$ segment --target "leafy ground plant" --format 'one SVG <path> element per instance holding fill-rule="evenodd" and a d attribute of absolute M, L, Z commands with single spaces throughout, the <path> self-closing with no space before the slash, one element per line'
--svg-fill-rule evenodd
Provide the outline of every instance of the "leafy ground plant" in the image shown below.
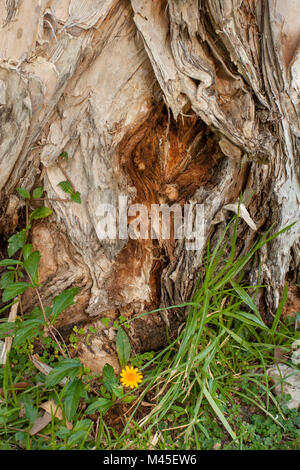
<path fill-rule="evenodd" d="M 17 192 L 26 202 L 26 227 L 9 238 L 8 243 L 8 258 L 1 261 L 0 266 L 7 269 L 1 277 L 2 301 L 7 304 L 0 312 L 11 309 L 9 317 L 0 320 L 0 339 L 2 339 L 1 361 L 3 366 L 0 372 L 1 387 L 0 400 L 0 433 L 8 438 L 3 447 L 10 448 L 11 436 L 16 446 L 28 448 L 38 448 L 41 442 L 43 447 L 71 449 L 78 444 L 83 447 L 94 423 L 89 419 L 80 419 L 83 410 L 78 408 L 80 401 L 84 403 L 86 417 L 96 412 L 105 413 L 119 401 L 129 403 L 137 397 L 125 393 L 112 367 L 107 363 L 104 368 L 101 379 L 98 384 L 99 392 L 93 388 L 92 383 L 95 378 L 86 370 L 78 359 L 70 357 L 69 348 L 54 325 L 62 312 L 72 305 L 78 292 L 78 288 L 68 288 L 54 298 L 51 306 L 45 306 L 40 295 L 39 269 L 40 255 L 27 240 L 32 221 L 50 216 L 53 211 L 46 207 L 40 207 L 30 212 L 30 200 L 42 200 L 43 188 L 34 189 L 32 196 L 27 189 L 18 188 Z M 129 339 L 121 325 L 126 318 L 120 318 L 115 325 L 117 331 L 116 347 L 121 367 L 127 368 L 131 350 Z M 34 290 L 39 305 L 30 312 L 23 312 L 21 296 L 28 288 Z M 77 333 L 82 335 L 82 329 L 74 328 L 74 333 L 70 339 L 70 346 L 76 346 Z M 43 351 L 42 356 L 38 357 L 35 351 Z M 39 408 L 46 410 L 42 417 Z M 138 383 L 142 380 L 139 372 Z M 47 430 L 51 432 L 51 438 L 47 434 Z M 80 202 L 76 196 L 74 202 Z M 88 334 L 84 338 L 88 342 Z M 60 426 L 56 427 L 59 420 Z"/>

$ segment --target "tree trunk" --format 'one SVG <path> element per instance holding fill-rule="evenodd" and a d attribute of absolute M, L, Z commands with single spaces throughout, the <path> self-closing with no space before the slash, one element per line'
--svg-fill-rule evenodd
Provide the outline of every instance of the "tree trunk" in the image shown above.
<path fill-rule="evenodd" d="M 0 153 L 1 249 L 4 258 L 6 240 L 23 221 L 23 202 L 16 194 L 16 187 L 32 188 L 43 185 L 49 199 L 61 199 L 66 197 L 58 184 L 67 178 L 81 195 L 82 204 L 53 200 L 44 202 L 54 210 L 49 220 L 34 222 L 31 232 L 32 243 L 41 253 L 40 279 L 43 283 L 42 296 L 47 304 L 62 290 L 71 286 L 80 287 L 77 302 L 60 320 L 60 327 L 67 332 L 75 324 L 92 322 L 103 326 L 91 339 L 91 346 L 83 345 L 80 352 L 85 363 L 97 371 L 106 361 L 117 367 L 113 346 L 114 330 L 106 327 L 98 320 L 103 317 L 131 316 L 154 309 L 189 301 L 200 270 L 207 240 L 216 240 L 242 191 L 246 209 L 239 229 L 240 251 L 245 252 L 259 234 L 273 224 L 276 232 L 299 218 L 300 184 L 299 154 L 300 150 L 300 8 L 298 0 L 65 0 L 2 0 L 0 7 L 1 41 L 0 46 Z M 100 239 L 98 206 L 106 202 L 118 206 L 119 196 L 128 197 L 127 204 L 138 203 L 150 208 L 152 204 L 204 204 L 204 241 L 197 251 L 185 250 L 185 239 Z M 269 285 L 256 300 L 263 314 L 271 316 L 278 304 L 287 279 L 292 289 L 299 280 L 300 249 L 298 224 L 259 252 L 261 266 L 260 283 Z M 144 317 L 135 321 L 129 333 L 138 350 L 158 349 L 165 343 L 165 322 L 169 323 L 171 334 L 175 335 L 183 318 L 181 309 Z M 37 300 L 26 293 L 24 300 L 25 309 L 31 309 Z M 257 279 L 257 272 L 253 267 L 247 275 L 253 284 Z M 63 151 L 69 153 L 67 162 L 60 156 Z"/>

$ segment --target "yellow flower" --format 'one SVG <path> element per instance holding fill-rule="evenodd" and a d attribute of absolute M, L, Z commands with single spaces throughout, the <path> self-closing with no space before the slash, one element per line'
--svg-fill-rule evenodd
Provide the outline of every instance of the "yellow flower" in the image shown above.
<path fill-rule="evenodd" d="M 135 386 L 136 388 L 140 382 L 142 382 L 143 377 L 141 372 L 139 372 L 137 368 L 135 368 L 132 366 L 127 366 L 122 370 L 120 375 L 121 379 L 121 383 L 123 386 L 130 387 L 132 390 Z"/>

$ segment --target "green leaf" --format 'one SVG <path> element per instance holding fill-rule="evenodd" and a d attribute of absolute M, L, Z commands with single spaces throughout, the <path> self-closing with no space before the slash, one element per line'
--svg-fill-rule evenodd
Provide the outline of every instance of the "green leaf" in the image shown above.
<path fill-rule="evenodd" d="M 7 336 L 12 336 L 14 332 L 17 327 L 17 324 L 14 322 L 7 322 L 3 323 L 0 323 L 0 338 L 4 338 Z"/>
<path fill-rule="evenodd" d="M 120 327 L 117 332 L 116 341 L 116 347 L 121 367 L 122 369 L 126 366 L 128 361 L 130 357 L 131 349 L 131 345 L 128 337 L 124 330 Z"/>
<path fill-rule="evenodd" d="M 1 261 L 0 262 L 0 266 L 6 266 L 19 265 L 23 265 L 23 262 L 17 260 L 11 259 L 5 259 Z"/>
<path fill-rule="evenodd" d="M 26 244 L 25 246 L 24 244 L 23 251 L 23 256 L 25 261 L 26 261 L 28 257 L 32 254 L 33 249 L 32 244 Z"/>
<path fill-rule="evenodd" d="M 234 289 L 238 294 L 239 296 L 243 301 L 245 303 L 250 307 L 252 311 L 254 311 L 257 317 L 261 320 L 261 317 L 259 312 L 253 300 L 246 291 L 246 290 L 239 285 L 237 284 L 233 281 L 231 281 L 231 283 Z"/>
<path fill-rule="evenodd" d="M 33 199 L 38 199 L 42 197 L 44 190 L 44 188 L 42 187 L 37 187 L 39 188 L 35 188 L 33 192 Z"/>
<path fill-rule="evenodd" d="M 10 271 L 2 275 L 0 285 L 1 289 L 3 289 L 9 284 L 13 283 L 14 281 L 14 272 Z"/>
<path fill-rule="evenodd" d="M 26 418 L 30 421 L 30 424 L 33 424 L 35 421 L 38 415 L 38 410 L 34 407 L 33 402 L 33 400 L 31 396 L 27 394 L 24 394 L 24 395 L 20 397 L 21 402 L 23 402 L 25 410 L 25 414 Z"/>
<path fill-rule="evenodd" d="M 37 284 L 38 282 L 38 269 L 40 261 L 41 256 L 39 251 L 36 251 L 31 254 L 28 257 L 24 262 L 24 267 L 34 283 Z"/>
<path fill-rule="evenodd" d="M 24 229 L 21 231 L 16 233 L 9 238 L 8 243 L 8 253 L 9 257 L 13 256 L 18 250 L 24 246 L 26 239 L 26 235 L 27 231 L 28 230 Z"/>
<path fill-rule="evenodd" d="M 113 392 L 113 387 L 114 385 L 118 385 L 118 380 L 116 376 L 113 368 L 110 364 L 106 363 L 103 369 L 102 376 L 102 382 L 106 389 L 111 393 Z"/>
<path fill-rule="evenodd" d="M 64 192 L 73 195 L 71 194 L 75 194 L 74 193 L 71 183 L 67 180 L 65 181 L 63 181 L 58 184 Z"/>
<path fill-rule="evenodd" d="M 52 312 L 53 315 L 51 320 L 52 324 L 56 320 L 60 313 L 66 309 L 70 306 L 74 304 L 74 298 L 78 293 L 78 288 L 71 288 L 62 292 L 57 296 L 55 297 L 53 301 Z"/>
<path fill-rule="evenodd" d="M 228 334 L 232 336 L 235 341 L 240 344 L 247 350 L 253 354 L 253 352 L 252 347 L 251 347 L 249 342 L 245 341 L 242 337 L 237 334 L 232 330 L 230 330 L 224 326 L 223 327 L 223 328 Z"/>
<path fill-rule="evenodd" d="M 41 319 L 29 319 L 31 320 L 26 320 L 24 321 L 16 332 L 13 344 L 14 346 L 18 346 L 22 344 L 27 340 L 29 340 L 35 336 L 36 336 L 38 330 L 43 324 L 43 320 Z"/>
<path fill-rule="evenodd" d="M 111 319 L 107 317 L 103 317 L 102 319 L 101 317 L 101 321 L 107 328 L 109 324 L 110 323 Z"/>
<path fill-rule="evenodd" d="M 203 391 L 204 395 L 214 411 L 224 426 L 227 431 L 230 435 L 232 439 L 236 439 L 236 435 L 220 409 L 217 405 L 215 401 L 204 385 L 203 387 Z"/>
<path fill-rule="evenodd" d="M 81 202 L 81 197 L 80 192 L 77 191 L 76 193 L 72 193 L 71 196 L 72 201 L 77 202 L 75 203 L 81 204 L 82 200 Z"/>
<path fill-rule="evenodd" d="M 66 417 L 70 422 L 74 418 L 77 410 L 79 401 L 81 397 L 86 397 L 86 392 L 83 383 L 76 378 L 67 384 L 64 395 L 65 397 L 64 402 L 64 406 Z"/>
<path fill-rule="evenodd" d="M 63 151 L 60 155 L 60 157 L 65 158 L 67 161 L 68 159 L 68 153 L 65 151 Z"/>
<path fill-rule="evenodd" d="M 282 299 L 279 304 L 275 315 L 271 329 L 271 333 L 273 336 L 276 330 L 282 314 L 283 308 L 287 300 L 288 294 L 288 284 L 286 284 L 284 288 L 283 295 Z"/>
<path fill-rule="evenodd" d="M 0 309 L 0 313 L 1 313 L 8 309 L 17 302 L 19 301 L 17 299 L 15 300 L 9 304 L 6 305 Z"/>
<path fill-rule="evenodd" d="M 4 290 L 2 296 L 2 302 L 6 302 L 23 293 L 24 293 L 27 288 L 31 286 L 31 284 L 26 282 L 16 282 L 14 283 L 8 284 Z"/>
<path fill-rule="evenodd" d="M 111 384 L 112 392 L 117 398 L 122 398 L 122 397 L 124 393 L 124 391 L 122 385 L 116 384 Z"/>
<path fill-rule="evenodd" d="M 243 323 L 248 324 L 250 324 L 257 327 L 257 326 L 263 329 L 268 329 L 268 327 L 264 324 L 262 320 L 261 320 L 255 315 L 248 312 L 239 311 L 233 312 L 227 311 L 229 312 L 224 312 L 225 315 L 237 319 Z"/>
<path fill-rule="evenodd" d="M 127 395 L 129 396 L 124 396 L 122 400 L 124 402 L 128 404 L 129 404 L 137 398 L 137 395 Z"/>
<path fill-rule="evenodd" d="M 97 411 L 101 411 L 105 414 L 113 405 L 114 404 L 110 399 L 104 398 L 98 398 L 91 404 L 88 407 L 85 411 L 86 414 L 92 414 Z"/>
<path fill-rule="evenodd" d="M 65 180 L 67 181 L 63 181 L 58 184 L 65 193 L 70 194 L 72 200 L 77 203 L 81 204 L 81 199 L 80 192 L 74 192 L 72 185 L 70 182 L 71 181 Z"/>
<path fill-rule="evenodd" d="M 80 421 L 77 421 L 74 427 L 72 432 L 85 431 L 87 431 L 92 423 L 93 422 L 89 419 L 84 419 Z"/>
<path fill-rule="evenodd" d="M 68 445 L 68 446 L 72 446 L 76 444 L 78 444 L 86 439 L 88 435 L 93 424 L 91 420 L 85 419 L 86 420 L 77 421 L 76 425 L 75 425 L 73 430 L 67 441 Z"/>
<path fill-rule="evenodd" d="M 294 418 L 293 421 L 295 425 L 299 428 L 300 428 L 300 414 Z"/>
<path fill-rule="evenodd" d="M 29 215 L 30 220 L 33 219 L 35 220 L 45 218 L 51 215 L 53 211 L 50 208 L 46 207 L 40 207 L 36 209 Z"/>
<path fill-rule="evenodd" d="M 90 327 L 88 328 L 90 332 L 90 333 L 94 334 L 97 333 L 97 328 L 92 326 L 88 326 Z"/>
<path fill-rule="evenodd" d="M 83 369 L 82 365 L 80 361 L 76 359 L 64 359 L 58 363 L 58 365 L 53 368 L 47 377 L 45 383 L 46 387 L 52 387 L 58 383 L 64 378 L 68 376 L 72 379 L 76 377 Z"/>
<path fill-rule="evenodd" d="M 29 316 L 29 319 L 34 319 L 39 318 L 39 319 L 43 318 L 43 314 L 41 308 L 39 307 L 35 307 L 32 311 Z M 46 306 L 44 308 L 46 315 L 46 317 L 49 317 L 52 312 L 52 310 L 50 307 Z"/>
<path fill-rule="evenodd" d="M 60 426 L 56 431 L 56 436 L 57 436 L 62 439 L 64 439 L 70 435 L 71 434 L 71 430 L 69 430 L 64 426 Z"/>
<path fill-rule="evenodd" d="M 23 188 L 18 188 L 16 189 L 19 195 L 25 199 L 30 199 L 30 194 L 28 190 Z"/>
<path fill-rule="evenodd" d="M 15 433 L 15 438 L 17 442 L 18 442 L 20 447 L 26 448 L 27 442 L 27 436 L 25 432 L 21 431 Z"/>
<path fill-rule="evenodd" d="M 77 431 L 79 432 L 72 433 L 67 442 L 68 442 L 68 446 L 73 446 L 77 444 L 77 447 L 86 437 L 87 431 Z"/>

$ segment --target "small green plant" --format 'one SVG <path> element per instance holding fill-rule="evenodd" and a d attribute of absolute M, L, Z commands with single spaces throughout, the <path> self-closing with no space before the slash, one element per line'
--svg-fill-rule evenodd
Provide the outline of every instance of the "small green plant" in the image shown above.
<path fill-rule="evenodd" d="M 118 319 L 113 321 L 108 317 L 103 317 L 101 318 L 101 322 L 107 327 L 111 326 L 117 330 L 121 327 L 126 328 L 130 328 L 130 326 L 127 322 L 127 318 L 121 315 L 120 315 Z"/>
<path fill-rule="evenodd" d="M 88 343 L 89 334 L 86 334 L 83 328 L 79 328 L 75 325 L 73 328 L 73 333 L 70 334 L 69 339 L 70 345 L 73 349 L 77 349 L 78 347 L 79 338 L 85 336 L 85 341 Z"/>
<path fill-rule="evenodd" d="M 32 220 L 42 219 L 51 215 L 52 210 L 46 207 L 40 207 L 28 213 L 29 203 L 31 197 L 29 191 L 18 187 L 17 192 L 26 199 L 26 227 L 9 238 L 8 243 L 8 254 L 10 258 L 1 261 L 0 266 L 5 267 L 8 271 L 1 276 L 2 302 L 11 302 L 6 308 L 11 307 L 17 303 L 20 310 L 21 316 L 12 321 L 8 318 L 1 321 L 0 332 L 0 339 L 9 336 L 13 336 L 12 345 L 16 352 L 27 352 L 30 358 L 34 348 L 33 342 L 41 344 L 45 347 L 47 341 L 51 338 L 49 346 L 53 347 L 55 345 L 58 349 L 54 349 L 56 357 L 59 350 L 64 359 L 48 376 L 46 380 L 46 386 L 56 385 L 55 377 L 67 376 L 69 372 L 71 381 L 66 388 L 65 411 L 68 419 L 74 414 L 74 410 L 82 393 L 82 385 L 79 381 L 74 379 L 74 371 L 81 373 L 82 365 L 76 360 L 68 359 L 65 344 L 61 345 L 54 325 L 60 314 L 74 303 L 74 299 L 78 292 L 77 288 L 66 289 L 55 297 L 51 306 L 44 306 L 39 290 L 41 286 L 38 273 L 40 260 L 40 251 L 33 251 L 33 247 L 30 243 L 26 243 Z M 28 289 L 34 289 L 39 305 L 29 313 L 24 314 L 20 295 Z M 33 191 L 33 199 L 39 199 L 43 193 L 43 188 L 38 188 Z M 4 363 L 9 364 L 9 351 L 7 351 Z M 19 252 L 18 260 L 11 258 Z M 46 339 L 45 335 L 51 337 Z M 73 407 L 69 407 L 71 402 Z"/>
<path fill-rule="evenodd" d="M 81 203 L 81 199 L 80 194 L 78 191 L 75 191 L 73 185 L 69 182 L 71 181 L 65 180 L 67 181 L 63 181 L 58 184 L 65 193 L 70 194 L 71 199 L 72 201 L 80 204 Z"/>
<path fill-rule="evenodd" d="M 125 393 L 123 387 L 119 383 L 119 379 L 115 373 L 113 367 L 108 363 L 103 367 L 102 378 L 102 385 L 100 389 L 102 397 L 94 400 L 89 406 L 86 411 L 86 413 L 91 413 L 96 411 L 101 412 L 104 414 L 118 402 L 130 403 L 138 397 L 129 393 Z M 120 325 L 126 321 L 126 317 L 120 317 L 118 322 L 114 320 L 113 327 L 117 329 L 116 340 L 116 349 L 119 360 L 120 366 L 122 370 L 121 377 L 125 370 L 129 369 L 128 363 L 131 355 L 131 345 L 128 336 Z M 107 326 L 110 324 L 110 319 L 102 318 L 102 322 Z M 134 371 L 135 377 L 138 373 L 141 378 L 141 374 Z M 135 382 L 133 388 L 139 384 Z M 127 385 L 127 381 L 125 379 L 125 386 Z"/>
<path fill-rule="evenodd" d="M 70 195 L 72 201 L 76 203 L 81 204 L 81 197 L 80 192 L 76 191 L 76 190 L 72 182 L 58 160 L 57 163 L 58 166 L 66 178 L 66 180 L 59 183 L 58 186 L 66 193 Z M 64 158 L 67 162 L 68 160 L 68 153 L 66 152 L 61 152 L 60 157 Z"/>
<path fill-rule="evenodd" d="M 152 351 L 148 351 L 150 352 L 140 353 L 142 354 L 137 354 L 133 357 L 131 357 L 131 361 L 130 359 L 131 364 L 139 369 L 141 369 L 145 363 L 146 363 L 152 360 L 155 355 L 156 354 Z"/>

